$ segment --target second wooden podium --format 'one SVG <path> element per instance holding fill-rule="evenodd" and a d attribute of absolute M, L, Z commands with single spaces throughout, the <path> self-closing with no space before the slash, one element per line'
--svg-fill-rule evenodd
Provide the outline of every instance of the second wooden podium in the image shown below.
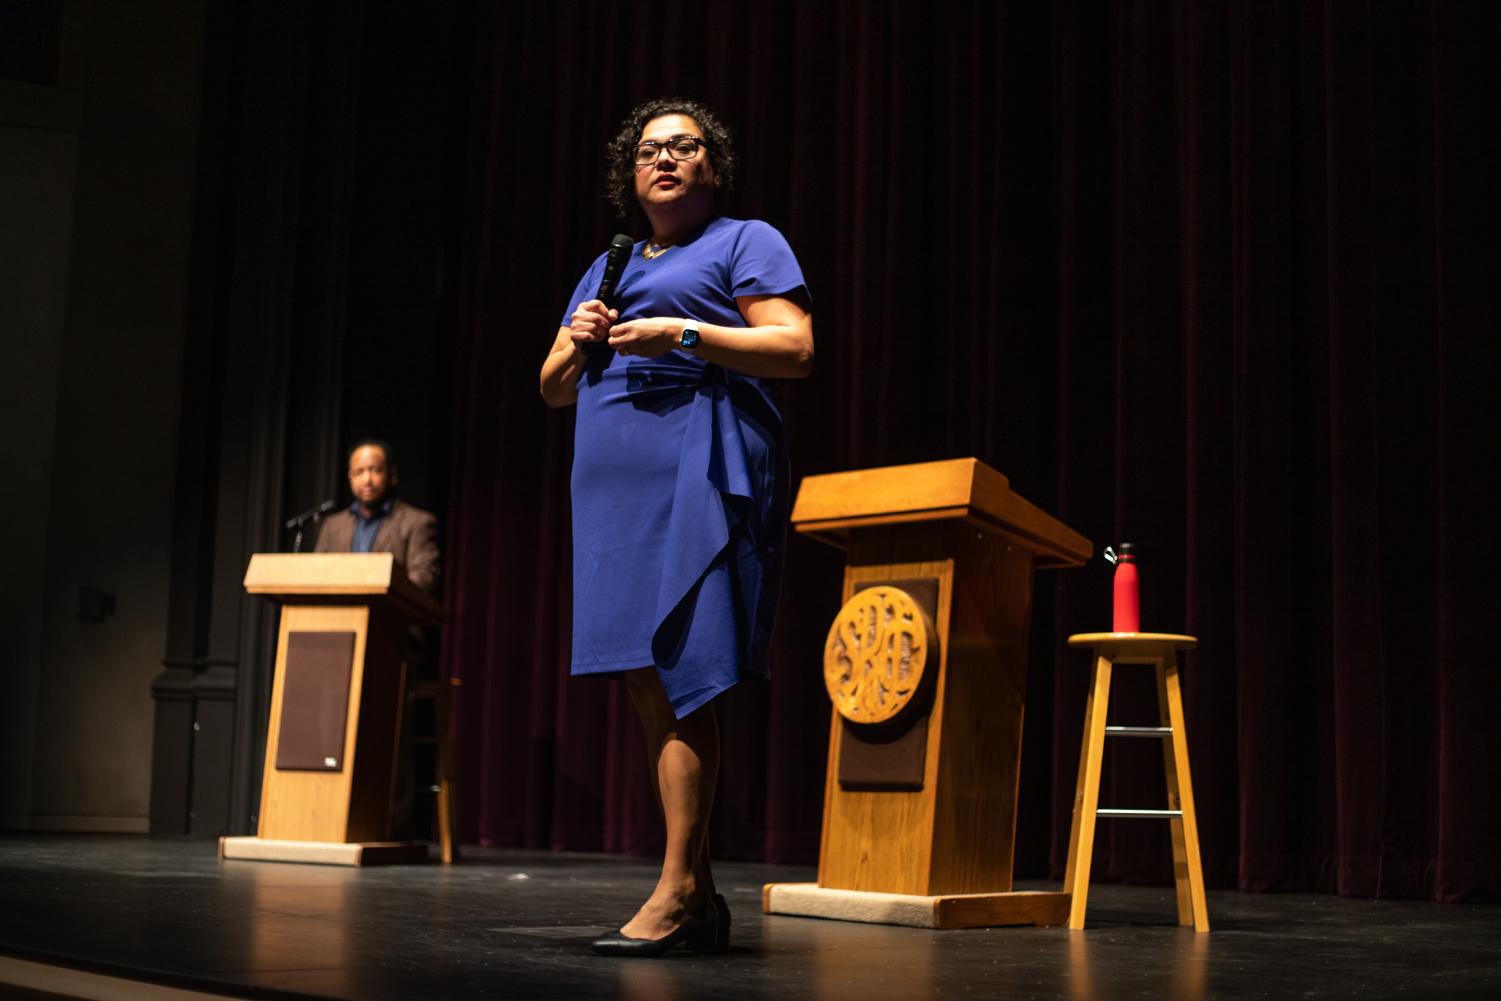
<path fill-rule="evenodd" d="M 826 685 L 833 704 L 817 884 L 767 884 L 762 898 L 765 912 L 935 927 L 1063 923 L 1069 910 L 1067 893 L 1012 892 L 1012 875 L 1033 572 L 1038 568 L 1078 566 L 1092 555 L 1089 541 L 1011 491 L 1004 476 L 973 458 L 809 476 L 799 490 L 792 517 L 797 531 L 846 550 L 842 609 L 830 630 L 822 661 Z"/>
<path fill-rule="evenodd" d="M 402 565 L 390 553 L 258 554 L 251 558 L 244 582 L 247 591 L 282 603 L 269 719 L 257 836 L 221 838 L 221 855 L 230 858 L 354 865 L 425 860 L 427 845 L 389 840 L 410 626 L 438 623 L 442 613 L 435 601 L 410 582 Z"/>

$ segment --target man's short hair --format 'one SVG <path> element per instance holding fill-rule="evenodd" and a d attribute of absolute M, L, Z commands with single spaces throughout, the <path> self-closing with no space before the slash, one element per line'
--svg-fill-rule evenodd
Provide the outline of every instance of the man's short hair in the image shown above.
<path fill-rule="evenodd" d="M 396 468 L 397 463 L 395 453 L 389 443 L 382 439 L 373 437 L 367 437 L 358 440 L 350 446 L 346 453 L 346 465 L 356 451 L 364 447 L 376 447 L 381 449 L 385 458 L 385 464 L 388 469 Z"/>

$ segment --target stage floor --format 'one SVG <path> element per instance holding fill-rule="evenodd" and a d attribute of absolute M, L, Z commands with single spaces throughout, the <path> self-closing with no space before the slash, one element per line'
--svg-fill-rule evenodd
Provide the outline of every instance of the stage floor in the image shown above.
<path fill-rule="evenodd" d="M 731 953 L 700 958 L 680 949 L 656 961 L 594 957 L 587 948 L 594 934 L 625 919 L 654 883 L 651 863 L 608 856 L 467 849 L 461 864 L 358 869 L 220 860 L 212 843 L 156 840 L 143 837 L 0 835 L 0 956 L 0 978 L 29 961 L 231 996 L 370 999 L 479 998 L 779 999 L 982 998 L 1501 998 L 1501 907 L 1365 901 L 1310 895 L 1210 892 L 1208 936 L 1176 927 L 1171 889 L 1097 885 L 1092 890 L 1089 931 L 1025 928 L 937 931 L 760 915 L 760 888 L 764 882 L 812 880 L 810 868 L 726 863 L 715 868 L 734 914 Z"/>

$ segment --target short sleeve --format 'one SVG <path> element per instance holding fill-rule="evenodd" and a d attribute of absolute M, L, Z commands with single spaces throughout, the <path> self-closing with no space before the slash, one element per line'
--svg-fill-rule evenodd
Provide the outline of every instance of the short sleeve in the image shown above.
<path fill-rule="evenodd" d="M 749 221 L 742 228 L 737 239 L 731 263 L 731 291 L 733 296 L 785 294 L 801 289 L 806 292 L 806 283 L 799 265 L 789 245 L 781 233 L 769 224 L 759 221 Z"/>
<path fill-rule="evenodd" d="M 598 257 L 580 280 L 571 297 L 560 323 L 561 328 L 570 326 L 572 314 L 582 302 L 594 298 L 602 278 L 608 251 Z"/>

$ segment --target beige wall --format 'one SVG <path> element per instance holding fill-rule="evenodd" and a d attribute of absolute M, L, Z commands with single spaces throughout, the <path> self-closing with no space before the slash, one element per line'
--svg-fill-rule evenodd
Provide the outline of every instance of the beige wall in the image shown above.
<path fill-rule="evenodd" d="M 125 5 L 68 3 L 61 87 L 51 88 L 0 82 L 0 280 L 0 412 L 9 432 L 0 443 L 0 520 L 11 540 L 10 570 L 0 587 L 0 633 L 10 640 L 0 654 L 0 827 L 140 831 L 147 828 L 153 704 L 149 687 L 165 650 L 178 415 L 189 272 L 204 0 L 162 0 Z M 117 596 L 117 611 L 103 624 L 82 623 L 76 616 L 78 589 L 96 586 Z"/>

